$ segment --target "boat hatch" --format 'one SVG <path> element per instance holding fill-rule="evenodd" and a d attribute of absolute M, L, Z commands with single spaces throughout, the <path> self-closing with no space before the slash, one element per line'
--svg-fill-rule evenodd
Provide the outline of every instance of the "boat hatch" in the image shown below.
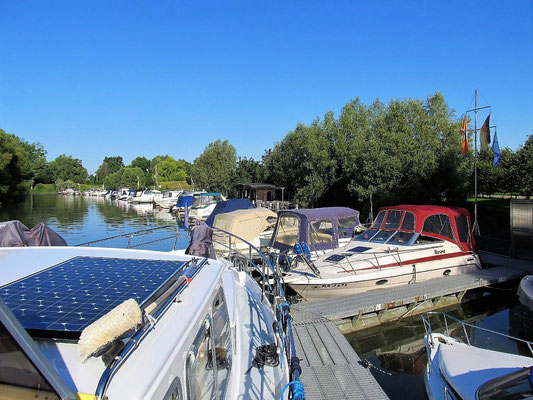
<path fill-rule="evenodd" d="M 20 324 L 0 297 L 0 374 L 1 378 L 0 391 L 2 398 L 11 399 L 29 398 L 68 399 L 75 400 L 76 396 L 65 384 L 39 348 Z"/>
<path fill-rule="evenodd" d="M 0 295 L 24 328 L 36 336 L 77 339 L 86 327 L 126 300 L 133 298 L 141 307 L 166 289 L 176 278 L 184 273 L 186 262 L 178 261 L 89 257 L 76 257 L 0 288 Z"/>

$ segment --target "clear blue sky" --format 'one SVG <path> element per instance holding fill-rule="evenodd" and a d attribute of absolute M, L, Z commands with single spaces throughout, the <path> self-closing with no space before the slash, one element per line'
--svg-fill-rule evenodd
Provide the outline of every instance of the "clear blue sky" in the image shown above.
<path fill-rule="evenodd" d="M 497 124 L 500 147 L 518 148 L 533 131 L 533 0 L 491 1 L 248 1 L 36 1 L 0 0 L 0 127 L 27 140 L 44 144 L 50 161 L 62 153 L 82 159 L 89 172 L 94 172 L 105 156 L 121 155 L 127 164 L 139 154 L 150 158 L 163 153 L 192 162 L 213 139 L 227 139 L 237 148 L 238 155 L 258 158 L 300 122 L 308 123 L 332 109 L 337 115 L 344 104 L 358 96 L 367 104 L 378 98 L 387 103 L 391 98 L 423 98 L 441 90 L 450 106 L 460 114 L 472 105 L 474 89 L 479 88 L 480 104 L 493 106 L 492 122 Z"/>

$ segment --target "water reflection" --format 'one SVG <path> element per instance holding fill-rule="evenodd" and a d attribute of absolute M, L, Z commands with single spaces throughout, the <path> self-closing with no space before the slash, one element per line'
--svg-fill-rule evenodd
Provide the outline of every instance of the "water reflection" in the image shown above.
<path fill-rule="evenodd" d="M 362 359 L 377 367 L 370 369 L 373 375 L 391 399 L 426 399 L 423 374 L 427 359 L 423 340 L 425 332 L 420 316 L 415 316 L 394 324 L 385 325 L 346 335 L 347 339 Z M 528 340 L 533 339 L 533 314 L 518 302 L 515 292 L 511 291 L 488 295 L 476 300 L 443 311 L 465 322 Z M 528 356 L 528 349 L 517 349 L 515 343 L 505 340 L 496 342 L 494 335 L 474 335 L 474 343 L 478 346 L 496 348 L 501 351 L 518 352 Z M 446 328 L 442 319 L 432 318 L 431 322 L 433 331 L 445 332 Z M 459 324 L 449 324 L 449 329 L 458 335 L 463 331 Z"/>
<path fill-rule="evenodd" d="M 48 224 L 64 238 L 69 245 L 75 245 L 135 231 L 165 225 L 176 225 L 176 218 L 166 210 L 154 209 L 151 204 L 132 204 L 115 200 L 107 200 L 102 197 L 70 196 L 64 196 L 52 194 L 36 194 L 28 196 L 22 203 L 0 207 L 0 221 L 4 221 L 17 219 L 30 228 L 41 222 Z M 182 242 L 179 247 L 185 247 L 188 243 Z"/>

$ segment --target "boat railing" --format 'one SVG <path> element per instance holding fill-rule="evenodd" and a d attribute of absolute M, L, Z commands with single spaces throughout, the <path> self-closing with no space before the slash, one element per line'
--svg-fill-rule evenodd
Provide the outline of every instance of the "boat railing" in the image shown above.
<path fill-rule="evenodd" d="M 286 299 L 285 293 L 281 282 L 281 278 L 269 257 L 248 241 L 230 232 L 214 227 L 213 232 L 213 240 L 216 254 L 227 259 L 239 270 L 247 272 L 254 278 L 259 279 L 263 293 L 270 301 L 276 315 L 278 332 L 281 340 L 282 350 L 286 352 L 290 368 L 289 398 L 299 400 L 304 398 L 304 390 L 300 380 L 301 369 L 299 365 L 300 360 L 297 356 L 294 343 L 292 320 L 290 313 L 290 306 Z"/>
<path fill-rule="evenodd" d="M 188 233 L 180 229 L 178 225 L 164 225 L 166 226 L 161 226 L 113 236 L 76 245 L 79 246 L 89 246 L 105 244 L 122 239 L 128 240 L 124 247 L 129 249 L 146 247 L 152 244 L 168 241 L 172 241 L 172 246 L 167 250 L 176 250 L 176 247 L 179 237 L 188 237 Z M 139 243 L 136 239 L 140 239 Z"/>
<path fill-rule="evenodd" d="M 495 331 L 479 326 L 464 322 L 450 315 L 443 312 L 432 311 L 423 314 L 422 318 L 428 342 L 433 348 L 433 339 L 430 319 L 434 316 L 442 318 L 444 321 L 445 332 L 447 336 L 453 337 L 456 339 L 461 339 L 461 335 L 456 330 L 460 329 L 464 335 L 464 340 L 467 345 L 471 346 L 476 332 L 482 332 L 486 334 L 505 338 L 517 344 L 520 344 L 529 350 L 529 356 L 533 358 L 533 342 L 528 341 L 505 333 Z M 450 326 L 453 322 L 457 327 L 450 331 Z"/>

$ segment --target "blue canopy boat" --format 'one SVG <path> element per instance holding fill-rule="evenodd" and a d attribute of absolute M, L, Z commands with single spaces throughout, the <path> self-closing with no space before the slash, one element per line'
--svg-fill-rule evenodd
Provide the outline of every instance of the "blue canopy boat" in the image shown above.
<path fill-rule="evenodd" d="M 269 247 L 275 251 L 282 253 L 291 252 L 296 244 L 306 243 L 311 252 L 321 252 L 322 254 L 345 244 L 352 238 L 356 227 L 360 226 L 359 215 L 359 211 L 350 208 L 342 207 L 324 207 L 326 208 L 306 209 L 295 209 L 279 211 L 276 226 L 270 242 Z"/>

